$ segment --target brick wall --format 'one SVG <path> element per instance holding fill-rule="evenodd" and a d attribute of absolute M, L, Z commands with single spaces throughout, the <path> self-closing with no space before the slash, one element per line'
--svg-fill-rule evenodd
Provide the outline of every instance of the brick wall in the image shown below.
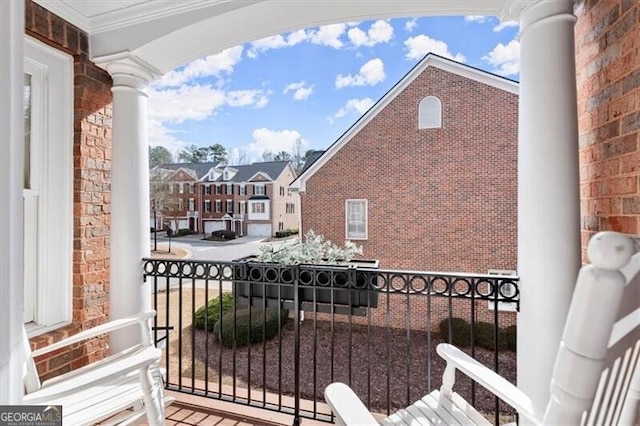
<path fill-rule="evenodd" d="M 302 193 L 302 227 L 304 231 L 311 229 L 333 241 L 345 241 L 345 199 L 368 199 L 368 240 L 356 242 L 364 247 L 363 257 L 378 259 L 382 268 L 485 273 L 490 269 L 516 269 L 516 212 L 517 96 L 507 92 L 431 67 L 430 66 L 308 180 L 306 193 Z M 419 100 L 429 95 L 440 97 L 443 107 L 443 127 L 439 129 L 417 129 Z"/>
<path fill-rule="evenodd" d="M 73 163 L 74 170 L 73 197 L 73 223 L 74 229 L 73 244 L 73 322 L 68 326 L 32 339 L 32 346 L 40 347 L 77 332 L 105 322 L 108 317 L 109 265 L 110 187 L 112 98 L 111 91 L 111 77 L 89 60 L 89 43 L 87 34 L 31 1 L 26 0 L 26 33 L 74 57 L 74 118 Z M 48 357 L 37 360 L 39 372 L 45 379 L 85 364 L 89 361 L 102 358 L 107 351 L 105 339 L 97 339 L 86 345 L 72 347 L 66 352 L 57 352 Z"/>
<path fill-rule="evenodd" d="M 640 233 L 640 15 L 640 7 L 637 0 L 615 0 L 601 1 L 587 0 L 579 3 L 576 10 L 578 21 L 575 29 L 579 127 L 582 230 L 583 251 L 590 237 L 598 231 L 610 230 L 627 233 L 637 237 Z"/>

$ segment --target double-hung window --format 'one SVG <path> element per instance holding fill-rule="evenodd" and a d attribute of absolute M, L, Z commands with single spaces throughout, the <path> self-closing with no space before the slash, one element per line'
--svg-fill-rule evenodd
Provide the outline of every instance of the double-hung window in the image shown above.
<path fill-rule="evenodd" d="M 24 47 L 25 51 L 24 76 L 24 123 L 25 127 L 24 150 L 23 207 L 24 230 L 24 295 L 23 320 L 31 330 L 31 334 L 38 334 L 70 323 L 72 318 L 73 194 L 73 57 L 26 36 Z"/>
<path fill-rule="evenodd" d="M 254 195 L 265 195 L 266 193 L 265 185 L 254 185 Z"/>
<path fill-rule="evenodd" d="M 367 200 L 363 199 L 350 199 L 345 201 L 345 229 L 346 239 L 361 240 L 367 240 Z"/>

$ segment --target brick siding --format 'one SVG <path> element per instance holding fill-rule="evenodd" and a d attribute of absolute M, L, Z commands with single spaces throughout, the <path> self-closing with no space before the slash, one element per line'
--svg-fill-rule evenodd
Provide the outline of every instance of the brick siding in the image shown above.
<path fill-rule="evenodd" d="M 106 321 L 109 313 L 109 271 L 110 189 L 112 106 L 111 77 L 89 60 L 89 43 L 87 34 L 38 5 L 31 0 L 25 0 L 26 13 L 25 20 L 26 34 L 73 56 L 74 61 L 73 212 L 73 315 L 71 324 L 58 330 L 35 337 L 31 342 L 33 347 L 41 347 Z M 107 350 L 107 339 L 97 339 L 85 345 L 77 345 L 64 352 L 57 351 L 37 360 L 38 371 L 43 379 L 57 375 L 103 357 Z"/>
<path fill-rule="evenodd" d="M 619 0 L 599 1 L 587 0 L 579 3 L 576 10 L 578 20 L 575 31 L 578 98 L 580 168 L 583 260 L 588 261 L 584 254 L 589 238 L 598 231 L 612 230 L 629 234 L 637 238 L 640 232 L 640 6 L 636 0 Z"/>

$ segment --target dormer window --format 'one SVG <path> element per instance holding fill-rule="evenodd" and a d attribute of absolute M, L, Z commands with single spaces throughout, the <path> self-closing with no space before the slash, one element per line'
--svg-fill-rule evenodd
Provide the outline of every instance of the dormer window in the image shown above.
<path fill-rule="evenodd" d="M 434 96 L 427 96 L 420 101 L 419 106 L 419 129 L 440 128 L 442 127 L 442 104 L 440 99 Z"/>
<path fill-rule="evenodd" d="M 212 170 L 210 170 L 208 175 L 208 179 L 209 181 L 213 181 L 215 180 L 214 171 Z"/>
<path fill-rule="evenodd" d="M 229 171 L 225 170 L 223 176 L 223 180 L 225 180 L 226 181 L 230 179 L 230 176 Z"/>

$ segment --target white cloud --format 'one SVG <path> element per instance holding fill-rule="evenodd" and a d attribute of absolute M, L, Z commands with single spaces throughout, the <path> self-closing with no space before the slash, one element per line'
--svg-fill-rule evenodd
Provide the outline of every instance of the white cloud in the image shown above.
<path fill-rule="evenodd" d="M 162 123 L 179 124 L 186 120 L 190 120 L 201 121 L 212 115 L 214 111 L 222 106 L 226 103 L 226 96 L 223 90 L 214 88 L 210 85 L 183 85 L 176 89 L 156 90 L 150 87 L 149 94 L 149 118 L 157 120 Z"/>
<path fill-rule="evenodd" d="M 243 46 L 237 46 L 225 50 L 215 55 L 211 55 L 204 58 L 198 59 L 177 70 L 174 70 L 166 74 L 160 79 L 152 84 L 157 87 L 175 87 L 197 78 L 218 75 L 222 72 L 229 74 L 232 73 L 235 66 L 241 59 L 243 50 Z"/>
<path fill-rule="evenodd" d="M 334 24 L 322 26 L 315 30 L 309 31 L 309 39 L 312 43 L 332 47 L 336 49 L 343 47 L 343 43 L 341 37 L 345 32 L 347 25 L 342 23 L 340 24 Z"/>
<path fill-rule="evenodd" d="M 268 93 L 260 89 L 255 89 L 251 90 L 243 90 L 229 91 L 226 95 L 226 104 L 233 107 L 238 107 L 253 106 L 257 108 L 261 108 L 267 105 L 268 101 Z"/>
<path fill-rule="evenodd" d="M 443 41 L 433 39 L 425 35 L 419 35 L 417 36 L 408 38 L 404 43 L 407 51 L 406 58 L 410 60 L 416 60 L 420 59 L 430 52 L 437 54 L 444 57 L 452 59 L 459 62 L 465 62 L 466 60 L 465 56 L 460 53 L 454 55 L 449 49 L 448 45 Z"/>
<path fill-rule="evenodd" d="M 373 46 L 380 43 L 389 42 L 393 37 L 393 28 L 388 21 L 382 20 L 378 20 L 373 23 L 367 32 L 364 31 L 357 27 L 350 28 L 347 33 L 348 38 L 355 47 L 364 46 Z"/>
<path fill-rule="evenodd" d="M 301 82 L 293 83 L 287 85 L 282 94 L 286 94 L 291 91 L 293 92 L 293 100 L 304 100 L 308 98 L 312 94 L 313 90 L 313 85 L 307 86 L 305 81 L 299 81 Z"/>
<path fill-rule="evenodd" d="M 356 112 L 360 115 L 364 114 L 367 111 L 373 106 L 374 102 L 371 98 L 367 97 L 362 99 L 351 99 L 347 101 L 345 105 L 341 108 L 331 117 L 326 118 L 332 125 L 335 121 L 335 120 L 343 117 L 352 112 Z"/>
<path fill-rule="evenodd" d="M 405 24 L 405 25 L 404 29 L 408 32 L 413 32 L 413 31 L 417 26 L 417 18 L 415 18 L 408 20 Z"/>
<path fill-rule="evenodd" d="M 336 78 L 335 84 L 336 88 L 339 88 L 351 86 L 363 86 L 367 85 L 372 86 L 384 81 L 386 77 L 383 61 L 379 58 L 376 58 L 369 61 L 362 66 L 357 74 L 353 75 L 350 74 L 345 76 L 339 74 Z"/>
<path fill-rule="evenodd" d="M 514 39 L 506 45 L 500 43 L 490 52 L 482 58 L 485 61 L 493 67 L 495 72 L 507 76 L 519 73 L 520 63 L 520 43 L 518 40 Z"/>
<path fill-rule="evenodd" d="M 252 132 L 253 142 L 241 148 L 246 150 L 249 157 L 255 159 L 260 157 L 266 150 L 276 153 L 283 151 L 292 152 L 295 144 L 298 139 L 302 140 L 301 134 L 296 130 L 272 130 L 264 127 L 256 129 Z"/>
<path fill-rule="evenodd" d="M 482 15 L 468 15 L 463 18 L 467 22 L 471 22 L 484 23 L 488 21 L 490 17 Z"/>
<path fill-rule="evenodd" d="M 183 140 L 176 136 L 179 132 L 168 128 L 159 121 L 157 120 L 149 119 L 148 134 L 149 144 L 152 146 L 163 146 L 169 150 L 173 154 L 175 158 L 179 152 L 187 146 L 189 142 Z"/>
<path fill-rule="evenodd" d="M 517 27 L 519 26 L 519 22 L 515 21 L 503 21 L 505 22 L 501 22 L 496 26 L 493 29 L 494 32 L 499 32 L 506 28 L 513 27 Z"/>
<path fill-rule="evenodd" d="M 304 41 L 309 37 L 305 30 L 298 30 L 285 36 L 281 35 L 277 35 L 268 37 L 252 42 L 250 48 L 247 52 L 247 56 L 251 58 L 256 58 L 259 52 L 264 52 L 268 50 L 287 47 L 291 47 Z"/>
<path fill-rule="evenodd" d="M 234 107 L 248 107 L 263 108 L 268 102 L 269 93 L 261 89 L 228 91 L 208 85 L 183 85 L 178 88 L 159 89 L 154 87 L 149 88 L 149 141 L 152 146 L 163 145 L 175 154 L 192 142 L 184 140 L 179 136 L 180 132 L 171 127 L 189 120 L 196 121 L 201 121 L 215 115 L 216 111 L 225 106 Z"/>

